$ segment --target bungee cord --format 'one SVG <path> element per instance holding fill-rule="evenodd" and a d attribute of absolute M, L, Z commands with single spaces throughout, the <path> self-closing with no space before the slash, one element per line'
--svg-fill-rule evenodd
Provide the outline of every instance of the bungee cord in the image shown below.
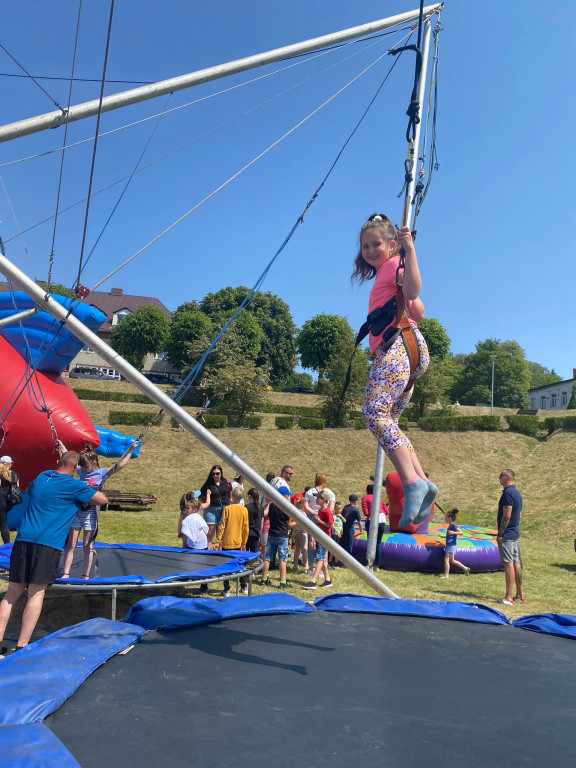
<path fill-rule="evenodd" d="M 222 90 L 215 92 L 162 112 L 157 113 L 101 133 L 99 138 L 102 138 L 149 121 L 166 114 L 170 114 L 206 101 L 268 78 L 322 57 L 333 50 L 345 47 L 358 42 L 363 42 L 378 39 L 385 35 L 379 35 L 346 42 L 320 51 L 314 54 L 308 53 L 292 57 L 289 60 L 306 56 L 306 59 L 272 71 Z M 93 136 L 67 145 L 17 159 L 0 163 L 0 168 L 47 156 L 53 154 L 91 142 L 96 138 Z M 362 50 L 343 59 L 335 65 L 346 62 L 351 58 L 373 47 L 371 44 Z M 387 31 L 386 35 L 395 34 L 410 28 L 404 27 L 398 30 Z M 115 81 L 106 80 L 110 83 Z"/>
<path fill-rule="evenodd" d="M 386 51 L 345 85 L 339 89 L 315 109 L 235 173 L 174 222 L 116 268 L 95 284 L 91 290 L 96 289 L 162 238 L 238 177 L 309 120 L 384 58 L 389 55 L 391 51 Z"/>
<path fill-rule="evenodd" d="M 66 143 L 68 131 L 68 124 L 66 122 L 63 139 L 63 146 L 61 158 L 56 199 L 52 238 L 49 259 L 49 266 L 47 280 L 47 292 L 49 292 L 51 283 L 54 260 L 54 252 L 58 219 L 58 212 L 62 185 Z M 70 109 L 73 85 L 73 81 L 75 68 L 82 8 L 82 0 L 79 0 L 74 46 L 73 52 L 71 73 L 68 93 L 67 112 Z"/>

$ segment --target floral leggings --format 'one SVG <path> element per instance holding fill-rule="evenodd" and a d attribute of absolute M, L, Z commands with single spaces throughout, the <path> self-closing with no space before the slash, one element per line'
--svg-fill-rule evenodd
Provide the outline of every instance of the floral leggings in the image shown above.
<path fill-rule="evenodd" d="M 387 455 L 405 445 L 412 453 L 414 450 L 410 442 L 398 425 L 398 420 L 411 398 L 412 388 L 405 392 L 409 378 L 416 379 L 424 374 L 429 365 L 429 354 L 425 340 L 418 329 L 414 329 L 420 352 L 420 362 L 413 376 L 410 377 L 409 359 L 401 336 L 399 336 L 390 348 L 385 353 L 379 346 L 372 364 L 366 388 L 362 416 L 364 422 L 372 434 L 377 438 Z"/>

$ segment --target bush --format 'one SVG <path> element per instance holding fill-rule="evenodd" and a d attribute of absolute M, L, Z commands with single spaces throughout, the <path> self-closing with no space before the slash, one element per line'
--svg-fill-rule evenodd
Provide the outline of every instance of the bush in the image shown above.
<path fill-rule="evenodd" d="M 260 428 L 262 424 L 262 417 L 258 415 L 252 414 L 245 417 L 244 423 L 247 428 L 252 430 L 256 430 Z"/>
<path fill-rule="evenodd" d="M 353 422 L 355 430 L 361 430 L 366 428 L 364 423 L 362 419 L 360 418 L 355 418 Z"/>
<path fill-rule="evenodd" d="M 226 428 L 228 425 L 228 417 L 225 415 L 221 415 L 204 413 L 202 419 L 203 427 L 204 425 L 207 429 L 211 429 Z"/>
<path fill-rule="evenodd" d="M 548 417 L 544 419 L 544 424 L 549 434 L 558 429 L 563 429 L 572 431 L 576 430 L 576 416 L 566 416 L 562 417 Z"/>
<path fill-rule="evenodd" d="M 543 427 L 542 423 L 536 416 L 526 415 L 509 415 L 505 417 L 511 431 L 531 436 L 536 436 Z"/>
<path fill-rule="evenodd" d="M 407 417 L 403 416 L 399 417 L 398 422 L 400 429 L 405 430 L 407 430 L 409 426 L 409 421 Z"/>
<path fill-rule="evenodd" d="M 310 416 L 316 416 L 319 410 L 313 407 L 303 406 L 284 405 L 267 402 L 261 407 L 261 412 L 279 414 Z"/>
<path fill-rule="evenodd" d="M 300 417 L 298 421 L 298 425 L 300 429 L 324 430 L 325 426 L 325 419 L 320 418 L 304 417 Z"/>
<path fill-rule="evenodd" d="M 474 430 L 487 431 L 499 431 L 502 427 L 500 416 L 471 416 L 469 417 L 452 417 L 442 418 L 426 417 L 419 420 L 419 425 L 423 430 L 430 431 L 470 431 Z"/>
<path fill-rule="evenodd" d="M 275 416 L 275 424 L 278 429 L 292 429 L 294 426 L 294 416 L 290 416 Z"/>
<path fill-rule="evenodd" d="M 89 389 L 73 388 L 74 392 L 79 399 L 90 400 L 125 402 L 149 404 L 153 402 L 149 397 L 144 394 L 138 393 L 131 393 L 108 391 L 100 391 Z"/>
<path fill-rule="evenodd" d="M 108 420 L 110 425 L 122 424 L 123 425 L 135 425 L 148 426 L 151 422 L 155 415 L 153 412 L 126 411 L 109 411 L 109 415 Z M 154 424 L 154 426 L 158 426 L 162 423 L 164 414 L 162 414 Z"/>

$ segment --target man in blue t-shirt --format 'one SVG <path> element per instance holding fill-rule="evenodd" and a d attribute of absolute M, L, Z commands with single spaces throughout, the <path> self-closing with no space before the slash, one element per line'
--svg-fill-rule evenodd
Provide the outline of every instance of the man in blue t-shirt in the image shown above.
<path fill-rule="evenodd" d="M 22 617 L 21 628 L 16 650 L 28 644 L 40 616 L 46 588 L 54 581 L 60 557 L 70 525 L 78 508 L 88 503 L 101 505 L 107 503 L 107 498 L 102 492 L 98 492 L 73 476 L 78 466 L 79 454 L 69 450 L 60 457 L 57 469 L 43 472 L 28 486 L 29 502 L 11 553 L 8 590 L 0 604 L 0 646 L 14 605 L 28 586 L 28 598 Z M 2 648 L 1 656 L 7 652 L 7 648 Z"/>
<path fill-rule="evenodd" d="M 522 567 L 520 551 L 518 544 L 519 535 L 519 528 L 522 506 L 522 498 L 515 485 L 515 475 L 511 469 L 505 469 L 500 473 L 499 480 L 503 489 L 499 502 L 497 524 L 498 529 L 497 540 L 501 561 L 504 569 L 506 586 L 506 593 L 501 602 L 507 605 L 513 605 L 515 601 L 525 603 L 522 587 Z M 516 585 L 516 595 L 512 593 Z"/>

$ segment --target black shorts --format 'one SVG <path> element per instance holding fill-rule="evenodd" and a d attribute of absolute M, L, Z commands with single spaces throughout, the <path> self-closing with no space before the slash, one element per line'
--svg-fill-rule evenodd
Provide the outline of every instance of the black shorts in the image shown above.
<path fill-rule="evenodd" d="M 10 560 L 9 582 L 25 584 L 52 584 L 56 577 L 61 551 L 45 545 L 17 540 L 13 545 Z"/>

